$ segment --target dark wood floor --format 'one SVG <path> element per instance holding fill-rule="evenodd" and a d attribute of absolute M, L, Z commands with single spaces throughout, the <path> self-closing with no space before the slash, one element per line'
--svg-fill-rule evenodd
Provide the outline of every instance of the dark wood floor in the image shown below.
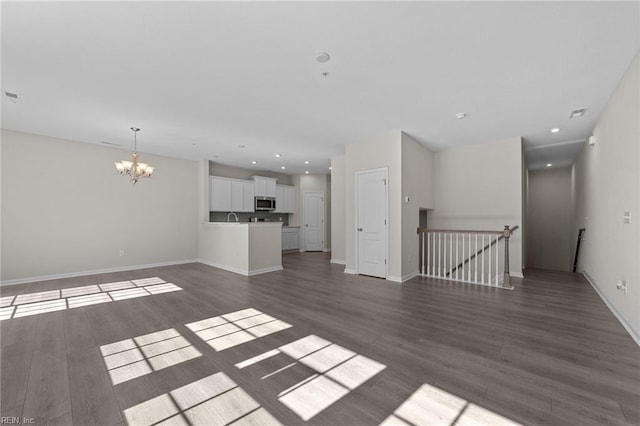
<path fill-rule="evenodd" d="M 429 384 L 519 423 L 541 425 L 640 424 L 640 350 L 581 275 L 534 270 L 527 271 L 525 280 L 515 279 L 516 290 L 510 291 L 418 278 L 402 285 L 367 277 L 345 275 L 340 265 L 330 265 L 328 255 L 320 253 L 284 255 L 285 270 L 248 278 L 199 264 L 193 264 L 90 276 L 4 287 L 1 296 L 157 276 L 182 287 L 181 291 L 1 321 L 1 415 L 37 418 L 38 424 L 113 425 L 125 424 L 125 409 L 222 370 L 283 424 L 342 425 L 377 425 L 423 384 Z M 261 380 L 252 369 L 238 370 L 234 364 L 312 333 L 386 365 L 384 370 L 305 423 L 277 399 L 287 374 L 276 380 Z M 173 327 L 203 354 L 199 358 L 114 386 L 100 354 L 99 346 Z M 293 327 L 217 353 L 183 324 L 246 308 L 254 308 L 290 323 Z"/>

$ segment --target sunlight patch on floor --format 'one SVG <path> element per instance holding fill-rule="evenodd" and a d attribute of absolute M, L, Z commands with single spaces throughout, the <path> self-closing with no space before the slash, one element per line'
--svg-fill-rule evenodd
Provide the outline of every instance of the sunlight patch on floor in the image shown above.
<path fill-rule="evenodd" d="M 310 419 L 385 369 L 385 365 L 338 345 L 314 335 L 310 335 L 288 344 L 235 364 L 238 369 L 245 369 L 275 356 L 283 354 L 295 361 L 262 377 L 266 380 L 299 363 L 313 369 L 316 373 L 287 388 L 278 394 L 278 400 L 294 412 L 305 421 Z"/>
<path fill-rule="evenodd" d="M 216 351 L 221 351 L 264 336 L 292 327 L 291 325 L 252 308 L 231 313 L 209 318 L 184 325 L 206 342 Z"/>
<path fill-rule="evenodd" d="M 201 356 L 202 354 L 173 328 L 100 346 L 100 350 L 112 381 L 113 386 L 151 373 Z"/>
<path fill-rule="evenodd" d="M 159 277 L 152 277 L 130 281 L 124 281 L 77 287 L 11 296 L 0 297 L 0 321 L 45 313 L 122 300 L 182 290 L 182 288 L 171 283 L 167 283 Z"/>
<path fill-rule="evenodd" d="M 429 384 L 424 384 L 417 390 L 388 417 L 379 426 L 427 426 L 437 424 L 464 426 L 479 426 L 483 425 L 502 426 L 520 426 L 520 424 L 472 403 Z"/>
<path fill-rule="evenodd" d="M 253 425 L 277 426 L 281 424 L 266 410 L 224 373 L 219 372 L 124 410 L 124 415 L 129 425 L 148 426 L 160 424 L 183 425 L 232 425 L 236 426 Z"/>

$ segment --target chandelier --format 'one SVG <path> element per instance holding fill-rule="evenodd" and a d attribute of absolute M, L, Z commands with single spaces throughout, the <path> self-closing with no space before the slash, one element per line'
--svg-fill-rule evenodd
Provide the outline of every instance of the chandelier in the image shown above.
<path fill-rule="evenodd" d="M 132 155 L 132 161 L 123 160 L 115 163 L 115 166 L 119 174 L 125 174 L 131 176 L 131 181 L 134 185 L 141 178 L 146 178 L 151 177 L 154 171 L 154 167 L 146 163 L 140 162 L 138 161 L 137 146 L 137 132 L 141 130 L 139 128 L 131 127 L 131 129 L 134 133 L 134 151 Z"/>

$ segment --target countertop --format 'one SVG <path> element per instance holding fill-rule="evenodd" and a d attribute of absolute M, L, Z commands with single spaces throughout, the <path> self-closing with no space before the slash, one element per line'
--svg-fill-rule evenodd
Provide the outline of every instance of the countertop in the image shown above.
<path fill-rule="evenodd" d="M 282 226 L 282 222 L 205 222 L 205 224 L 221 226 L 245 226 L 243 225 L 250 226 L 271 226 L 278 227 Z"/>

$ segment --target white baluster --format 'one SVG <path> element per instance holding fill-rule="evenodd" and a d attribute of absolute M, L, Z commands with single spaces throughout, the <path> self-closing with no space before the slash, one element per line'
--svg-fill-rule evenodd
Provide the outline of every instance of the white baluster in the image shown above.
<path fill-rule="evenodd" d="M 464 255 L 465 251 L 464 247 L 465 239 L 465 234 L 463 234 L 461 235 L 462 245 L 461 251 L 462 255 L 462 264 L 461 269 L 462 267 L 462 274 L 461 272 L 462 277 L 462 281 L 464 281 L 465 274 L 464 271 L 465 264 L 464 263 Z"/>
<path fill-rule="evenodd" d="M 427 275 L 430 275 L 430 270 L 431 262 L 430 258 L 431 252 L 430 248 L 431 240 L 431 234 L 429 231 L 427 234 Z"/>
<path fill-rule="evenodd" d="M 471 260 L 471 252 L 472 236 L 473 235 L 469 234 L 468 251 L 468 256 L 467 254 L 468 262 L 468 270 L 467 279 L 470 283 L 471 281 L 471 269 L 472 265 Z"/>
<path fill-rule="evenodd" d="M 488 284 L 491 285 L 491 268 L 493 259 L 492 258 L 492 239 L 490 234 L 489 236 L 489 251 L 488 270 Z"/>
<path fill-rule="evenodd" d="M 440 231 L 438 234 L 438 276 L 441 277 L 442 275 L 442 240 L 442 234 Z"/>
<path fill-rule="evenodd" d="M 475 257 L 474 276 L 474 282 L 477 283 L 478 281 L 477 277 L 478 275 L 478 254 L 477 256 L 478 251 L 477 247 L 478 243 L 478 234 L 475 234 L 475 242 L 474 253 Z"/>
<path fill-rule="evenodd" d="M 485 260 L 484 256 L 485 238 L 484 234 L 482 234 L 482 251 L 481 266 L 482 264 L 481 276 L 482 284 L 486 283 L 485 282 L 484 267 L 484 260 Z"/>
<path fill-rule="evenodd" d="M 452 272 L 454 266 L 452 265 L 453 261 L 453 251 L 452 253 L 453 247 L 453 233 L 451 233 L 450 236 L 450 247 L 449 260 L 450 264 L 449 271 L 449 278 L 452 279 L 453 279 Z"/>
<path fill-rule="evenodd" d="M 460 234 L 456 233 L 456 263 L 455 261 L 456 269 L 456 279 L 459 279 L 459 267 L 458 269 L 459 261 L 459 255 L 458 257 L 459 249 L 459 244 L 458 239 L 459 235 Z"/>
<path fill-rule="evenodd" d="M 421 270 L 423 276 L 425 273 L 425 240 L 426 234 L 424 231 L 421 235 L 421 240 L 422 252 L 421 250 L 422 256 L 422 261 Z"/>
<path fill-rule="evenodd" d="M 498 275 L 499 277 L 499 252 L 500 254 L 499 245 L 499 237 L 497 234 L 496 239 L 496 261 L 495 266 L 496 264 L 495 274 L 496 272 L 495 285 L 498 286 L 499 286 Z"/>

